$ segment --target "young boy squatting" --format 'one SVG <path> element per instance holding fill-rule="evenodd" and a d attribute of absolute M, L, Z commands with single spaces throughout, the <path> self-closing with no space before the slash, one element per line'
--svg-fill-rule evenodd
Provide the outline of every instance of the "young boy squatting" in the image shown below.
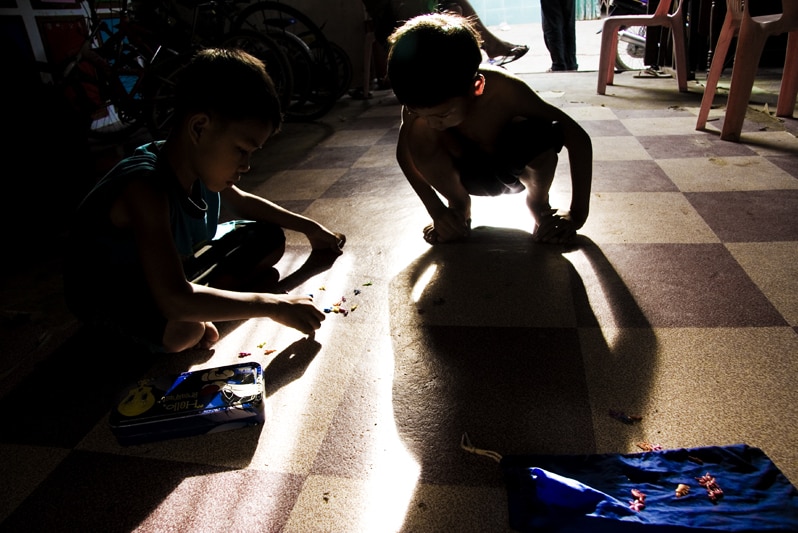
<path fill-rule="evenodd" d="M 396 97 L 403 105 L 401 126 L 397 148 L 397 161 L 433 220 L 424 230 L 424 239 L 431 244 L 461 241 L 470 235 L 471 195 L 492 196 L 526 191 L 526 203 L 535 221 L 533 236 L 537 242 L 564 243 L 571 241 L 587 219 L 592 178 L 592 143 L 585 130 L 561 110 L 545 102 L 523 81 L 503 69 L 481 64 L 480 36 L 468 19 L 454 13 L 435 13 L 411 18 L 389 37 L 388 75 Z M 567 147 L 571 172 L 572 198 L 569 210 L 553 209 L 548 201 L 560 150 Z"/>

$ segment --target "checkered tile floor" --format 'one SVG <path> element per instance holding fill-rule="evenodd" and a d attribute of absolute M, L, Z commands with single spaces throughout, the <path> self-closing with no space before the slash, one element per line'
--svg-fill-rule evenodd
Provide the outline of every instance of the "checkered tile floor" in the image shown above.
<path fill-rule="evenodd" d="M 394 161 L 399 109 L 389 93 L 361 102 L 346 100 L 318 125 L 288 125 L 266 150 L 244 186 L 347 234 L 345 253 L 326 271 L 302 266 L 308 249 L 301 236 L 289 234 L 289 251 L 279 266 L 287 290 L 311 293 L 323 308 L 346 298 L 349 315 L 330 313 L 313 340 L 261 319 L 226 325 L 216 349 L 152 361 L 81 331 L 7 394 L 0 448 L 3 487 L 0 502 L 0 530 L 7 531 L 504 531 L 509 529 L 506 495 L 498 465 L 489 458 L 465 452 L 459 445 L 464 432 L 476 447 L 503 453 L 634 453 L 642 440 L 673 448 L 744 443 L 763 449 L 794 484 L 798 477 L 798 145 L 794 121 L 747 122 L 742 143 L 719 141 L 720 108 L 706 133 L 693 130 L 701 91 L 678 95 L 674 80 L 642 80 L 619 76 L 606 97 L 595 96 L 595 72 L 529 76 L 529 83 L 583 124 L 594 140 L 595 170 L 590 218 L 573 248 L 531 244 L 531 220 L 519 196 L 474 200 L 474 238 L 468 244 L 428 247 L 420 236 L 428 218 Z M 243 350 L 264 367 L 266 422 L 261 426 L 131 447 L 118 445 L 106 419 L 115 393 L 141 375 L 238 363 Z M 552 194 L 554 206 L 567 205 L 569 164 L 563 156 Z M 643 416 L 639 424 L 625 425 L 607 415 L 613 409 Z M 116 367 L 132 366 L 123 376 Z"/>

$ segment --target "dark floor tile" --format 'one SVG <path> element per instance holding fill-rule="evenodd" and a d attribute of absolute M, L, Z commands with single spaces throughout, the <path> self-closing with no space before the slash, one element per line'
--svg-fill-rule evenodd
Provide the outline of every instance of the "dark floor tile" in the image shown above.
<path fill-rule="evenodd" d="M 120 390 L 140 377 L 156 359 L 145 350 L 126 345 L 119 339 L 96 330 L 84 327 L 57 349 L 31 373 L 4 397 L 5 404 L 11 406 L 3 415 L 3 431 L 0 440 L 10 443 L 70 448 L 76 445 L 85 435 L 107 412 L 117 399 Z M 114 360 L 113 369 L 109 366 L 109 356 Z"/>
<path fill-rule="evenodd" d="M 792 154 L 794 155 L 776 156 L 768 156 L 764 157 L 769 161 L 788 173 L 792 176 L 798 179 L 798 154 Z"/>
<path fill-rule="evenodd" d="M 699 157 L 740 156 L 752 156 L 756 153 L 745 144 L 722 141 L 717 137 L 709 135 L 689 135 L 638 136 L 637 140 L 654 159 L 669 159 Z"/>
<path fill-rule="evenodd" d="M 410 200 L 416 197 L 398 165 L 387 167 L 373 167 L 353 168 L 348 171 L 324 192 L 323 198 L 375 197 L 396 199 L 397 195 L 405 196 Z"/>
<path fill-rule="evenodd" d="M 593 167 L 593 173 L 592 192 L 674 192 L 679 190 L 658 164 L 654 161 L 642 160 L 638 161 L 596 161 Z"/>
<path fill-rule="evenodd" d="M 707 223 L 723 242 L 750 242 L 793 241 L 798 240 L 798 190 L 760 190 L 756 191 L 703 192 L 686 193 L 685 196 Z"/>
<path fill-rule="evenodd" d="M 385 135 L 384 135 L 378 140 L 376 144 L 383 144 L 396 145 L 399 135 L 399 127 L 393 128 L 387 131 Z"/>
<path fill-rule="evenodd" d="M 72 452 L 53 472 L 0 526 L 1 531 L 25 531 L 29 532 L 74 531 L 130 532 L 138 528 L 145 531 L 280 531 L 286 522 L 304 480 L 296 475 L 268 473 L 256 470 L 232 470 L 207 465 L 84 452 Z M 211 509 L 225 509 L 225 514 L 205 512 Z M 159 508 L 168 498 L 171 503 L 163 508 Z"/>
<path fill-rule="evenodd" d="M 602 250 L 634 298 L 652 327 L 757 327 L 786 325 L 784 319 L 757 287 L 722 244 L 603 244 Z"/>
<path fill-rule="evenodd" d="M 294 169 L 322 169 L 349 168 L 368 150 L 368 146 L 348 146 L 344 147 L 317 147 L 307 156 L 305 160 L 296 165 Z"/>
<path fill-rule="evenodd" d="M 579 122 L 579 123 L 591 137 L 604 136 L 632 136 L 631 132 L 624 126 L 622 122 L 615 120 L 584 120 Z"/>
<path fill-rule="evenodd" d="M 401 117 L 401 110 L 397 105 L 395 116 L 377 116 L 357 117 L 357 120 L 352 120 L 347 123 L 347 129 L 359 130 L 374 129 L 388 129 L 395 126 L 398 127 Z"/>

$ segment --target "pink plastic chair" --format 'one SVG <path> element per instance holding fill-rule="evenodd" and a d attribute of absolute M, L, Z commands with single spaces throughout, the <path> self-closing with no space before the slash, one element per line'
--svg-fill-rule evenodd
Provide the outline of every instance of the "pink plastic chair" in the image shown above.
<path fill-rule="evenodd" d="M 661 0 L 653 14 L 641 15 L 628 15 L 610 16 L 604 19 L 602 27 L 602 35 L 599 61 L 597 93 L 601 95 L 605 94 L 607 85 L 612 85 L 614 80 L 614 64 L 617 51 L 618 31 L 621 26 L 662 26 L 670 29 L 673 46 L 673 54 L 679 91 L 687 93 L 687 63 L 685 31 L 682 11 L 684 0 L 675 0 L 678 5 L 674 12 L 670 14 L 671 0 Z"/>
<path fill-rule="evenodd" d="M 798 0 L 782 0 L 782 13 L 771 15 L 751 16 L 748 6 L 749 0 L 744 2 L 738 35 L 735 56 L 725 114 L 720 139 L 739 142 L 741 132 L 762 53 L 768 36 L 789 33 L 785 60 L 776 112 L 778 117 L 792 117 L 798 95 Z M 711 98 L 705 107 L 711 106 Z M 702 112 L 705 105 L 702 99 Z M 715 63 L 714 59 L 710 71 Z"/>

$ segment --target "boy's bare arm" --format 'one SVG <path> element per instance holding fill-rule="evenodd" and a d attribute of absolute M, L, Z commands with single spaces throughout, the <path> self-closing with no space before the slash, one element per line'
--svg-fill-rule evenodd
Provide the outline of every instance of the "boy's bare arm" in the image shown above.
<path fill-rule="evenodd" d="M 521 102 L 521 114 L 529 118 L 543 118 L 561 123 L 564 136 L 564 146 L 568 151 L 570 167 L 572 188 L 572 196 L 570 208 L 570 218 L 575 229 L 582 228 L 588 216 L 592 177 L 593 155 L 591 139 L 587 133 L 576 121 L 563 111 L 545 101 L 521 80 L 516 79 L 515 83 L 510 84 L 509 90 L 515 93 L 509 101 Z"/>
<path fill-rule="evenodd" d="M 126 192 L 119 204 L 114 209 L 114 224 L 131 229 L 137 244 L 144 273 L 154 299 L 164 317 L 169 320 L 187 322 L 198 322 L 240 320 L 256 317 L 267 317 L 305 333 L 310 333 L 319 327 L 324 315 L 308 297 L 222 290 L 193 284 L 187 281 L 170 230 L 168 201 L 166 196 L 141 183 L 134 183 Z"/>
<path fill-rule="evenodd" d="M 305 234 L 314 250 L 331 250 L 340 254 L 346 239 L 343 234 L 331 231 L 317 221 L 286 209 L 262 197 L 242 190 L 234 186 L 221 192 L 221 198 L 223 203 L 236 217 L 251 220 L 274 223 L 285 229 L 299 232 Z"/>
<path fill-rule="evenodd" d="M 420 142 L 412 137 L 412 118 L 403 110 L 403 121 L 396 150 L 397 160 L 406 178 L 424 205 L 432 220 L 437 236 L 437 241 L 442 242 L 460 239 L 468 235 L 470 214 L 470 197 L 464 190 L 459 195 L 451 189 L 462 188 L 456 174 L 451 174 L 450 179 L 458 183 L 450 183 L 448 188 L 442 185 L 438 188 L 434 187 L 415 164 L 418 154 L 414 154 L 413 147 L 424 146 L 428 148 L 436 144 L 429 139 Z M 449 156 L 443 152 L 441 148 L 430 150 L 437 153 L 428 157 L 435 160 L 428 165 L 431 169 L 444 161 Z M 451 169 L 441 169 L 442 174 L 452 173 Z M 447 200 L 448 206 L 442 202 L 441 195 Z"/>
<path fill-rule="evenodd" d="M 564 145 L 568 150 L 571 177 L 572 193 L 570 212 L 570 217 L 575 229 L 581 228 L 586 221 L 589 213 L 589 207 L 592 179 L 593 152 L 591 139 L 584 129 L 564 113 L 560 111 L 562 115 L 562 123 L 565 140 Z"/>

